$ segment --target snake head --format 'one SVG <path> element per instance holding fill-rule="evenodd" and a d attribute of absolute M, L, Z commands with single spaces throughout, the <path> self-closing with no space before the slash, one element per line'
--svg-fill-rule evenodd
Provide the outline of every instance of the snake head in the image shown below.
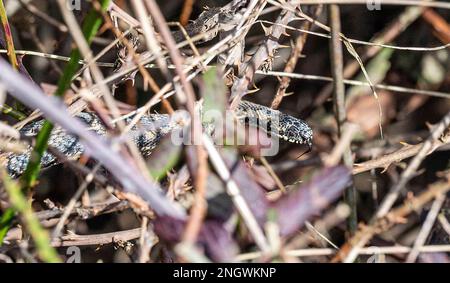
<path fill-rule="evenodd" d="M 272 127 L 272 131 L 280 138 L 284 140 L 292 143 L 303 144 L 307 145 L 311 151 L 312 146 L 313 132 L 309 125 L 304 121 L 282 113 L 279 113 L 279 120 L 276 127 Z"/>
<path fill-rule="evenodd" d="M 308 145 L 310 151 L 312 147 L 313 132 L 309 125 L 305 121 L 264 106 L 246 101 L 241 101 L 235 110 L 238 118 L 244 123 L 257 127 L 279 138 L 292 143 L 303 144 Z"/>

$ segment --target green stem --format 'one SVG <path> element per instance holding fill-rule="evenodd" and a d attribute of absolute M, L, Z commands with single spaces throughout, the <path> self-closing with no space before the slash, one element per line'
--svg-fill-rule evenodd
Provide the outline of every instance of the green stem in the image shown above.
<path fill-rule="evenodd" d="M 5 38 L 7 45 L 8 54 L 10 61 L 12 65 L 15 70 L 18 70 L 18 63 L 17 58 L 15 52 L 14 44 L 10 26 L 8 20 L 5 8 L 3 2 L 3 0 L 0 0 L 0 17 L 4 31 L 5 31 Z"/>
<path fill-rule="evenodd" d="M 8 208 L 2 215 L 0 219 L 0 238 L 3 242 L 3 240 L 11 226 L 11 221 L 14 217 L 15 213 L 14 209 L 10 208 Z"/>
<path fill-rule="evenodd" d="M 0 106 L 2 113 L 11 117 L 19 121 L 20 121 L 24 120 L 27 116 L 20 111 L 17 110 L 5 104 L 4 104 Z"/>
<path fill-rule="evenodd" d="M 50 237 L 46 230 L 42 228 L 38 218 L 37 218 L 32 209 L 30 204 L 22 193 L 20 187 L 17 182 L 11 180 L 5 170 L 1 169 L 2 178 L 5 189 L 9 196 L 10 202 L 14 210 L 18 211 L 23 221 L 35 244 L 39 256 L 44 262 L 53 263 L 62 262 L 55 250 L 51 245 Z"/>
<path fill-rule="evenodd" d="M 48 142 L 51 132 L 53 129 L 53 124 L 47 120 L 44 124 L 43 127 L 37 136 L 36 145 L 33 150 L 32 157 L 21 179 L 22 184 L 24 189 L 27 190 L 32 187 L 37 179 L 40 168 L 40 162 L 42 157 L 48 146 Z M 76 73 L 79 67 L 78 63 L 81 58 L 81 55 L 78 49 L 73 49 L 70 60 L 64 70 L 63 74 L 58 83 L 58 87 L 54 95 L 57 97 L 62 97 L 69 88 L 73 77 Z M 91 43 L 94 36 L 98 31 L 102 22 L 102 17 L 93 9 L 91 9 L 87 16 L 82 28 L 83 33 L 88 43 Z M 108 7 L 110 0 L 102 0 L 101 3 L 104 10 Z"/>

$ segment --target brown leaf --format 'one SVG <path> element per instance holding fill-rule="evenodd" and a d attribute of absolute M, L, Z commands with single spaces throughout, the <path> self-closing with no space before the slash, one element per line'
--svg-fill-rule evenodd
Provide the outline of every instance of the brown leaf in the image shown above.
<path fill-rule="evenodd" d="M 356 97 L 348 108 L 348 121 L 358 124 L 363 132 L 370 138 L 376 136 L 379 132 L 379 125 L 380 121 L 379 110 L 379 106 L 377 100 L 373 96 L 367 95 Z M 382 111 L 382 125 L 394 117 L 396 113 L 395 106 L 395 101 L 391 93 L 383 91 L 378 92 L 381 107 Z"/>

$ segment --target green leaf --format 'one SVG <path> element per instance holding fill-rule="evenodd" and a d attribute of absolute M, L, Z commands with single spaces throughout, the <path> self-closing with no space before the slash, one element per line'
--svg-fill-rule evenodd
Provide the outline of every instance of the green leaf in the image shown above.
<path fill-rule="evenodd" d="M 147 162 L 148 169 L 151 175 L 154 180 L 159 181 L 167 175 L 167 172 L 174 168 L 180 159 L 182 150 L 181 146 L 175 145 L 172 141 L 169 135 L 162 139 L 155 150 L 150 156 Z"/>
<path fill-rule="evenodd" d="M 203 112 L 205 113 L 211 110 L 215 110 L 221 113 L 225 113 L 227 102 L 226 91 L 226 87 L 223 81 L 222 77 L 218 71 L 217 67 L 214 66 L 204 73 L 203 78 L 203 83 L 201 86 L 201 93 L 204 100 L 203 105 Z"/>

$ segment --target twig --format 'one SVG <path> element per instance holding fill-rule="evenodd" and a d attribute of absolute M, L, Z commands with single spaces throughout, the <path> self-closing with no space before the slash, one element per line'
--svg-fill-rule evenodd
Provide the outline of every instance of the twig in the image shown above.
<path fill-rule="evenodd" d="M 192 118 L 191 128 L 196 152 L 198 167 L 192 166 L 190 168 L 197 168 L 197 172 L 193 172 L 195 177 L 195 185 L 196 191 L 195 198 L 196 200 L 191 215 L 188 220 L 183 238 L 186 242 L 194 243 L 200 230 L 201 224 L 206 212 L 205 198 L 206 180 L 208 172 L 207 155 L 203 147 L 201 138 L 202 134 L 202 128 L 199 114 L 195 109 L 195 94 L 192 86 L 187 79 L 183 69 L 183 65 L 184 61 L 176 47 L 176 44 L 161 12 L 158 6 L 154 0 L 145 0 L 149 12 L 152 16 L 155 23 L 158 27 L 161 35 L 166 44 L 168 51 L 173 62 L 179 79 L 184 91 L 185 95 L 182 95 L 182 92 L 177 91 L 177 102 L 187 108 Z M 195 161 L 188 160 L 190 163 Z"/>
<path fill-rule="evenodd" d="M 108 202 L 95 204 L 91 206 L 82 208 L 78 208 L 72 211 L 70 216 L 74 216 L 79 219 L 84 220 L 91 219 L 97 216 L 111 213 L 123 211 L 127 209 L 131 208 L 130 202 L 126 201 L 118 201 L 116 202 Z M 57 224 L 59 221 L 58 217 L 64 213 L 65 209 L 57 208 L 53 209 L 36 212 L 34 213 L 38 219 L 45 228 L 51 227 Z M 23 231 L 21 227 L 18 227 L 11 229 L 4 239 L 5 242 L 18 241 L 22 240 Z"/>
<path fill-rule="evenodd" d="M 333 262 L 341 261 L 346 262 L 353 262 L 358 255 L 360 251 L 373 236 L 388 230 L 393 226 L 398 219 L 403 219 L 412 212 L 417 210 L 440 194 L 444 194 L 450 190 L 450 184 L 449 180 L 444 182 L 438 182 L 430 185 L 428 189 L 413 199 L 409 200 L 403 205 L 395 209 L 383 218 L 378 218 L 369 226 L 363 226 L 356 232 L 354 236 L 345 243 L 341 248 L 338 254 L 333 258 Z"/>
<path fill-rule="evenodd" d="M 208 136 L 205 133 L 203 136 L 203 140 L 205 147 L 208 152 L 211 161 L 216 171 L 224 182 L 226 183 L 227 192 L 231 197 L 233 202 L 247 226 L 255 241 L 258 246 L 264 254 L 270 251 L 270 247 L 266 238 L 263 233 L 261 228 L 258 224 L 255 217 L 251 211 L 248 205 L 245 200 L 241 194 L 239 189 L 237 185 L 231 177 L 231 175 L 226 165 L 222 159 L 219 153 Z"/>
<path fill-rule="evenodd" d="M 40 169 L 40 161 L 47 146 L 53 126 L 50 122 L 46 121 L 43 126 L 36 139 L 36 146 L 34 147 L 32 156 L 37 156 L 31 159 L 21 179 L 24 183 L 24 187 L 28 188 L 32 187 L 37 178 L 37 175 Z M 71 55 L 71 59 L 65 69 L 63 74 L 58 83 L 58 87 L 55 93 L 55 97 L 62 97 L 67 89 L 69 88 L 72 77 L 75 73 L 80 56 L 80 52 L 76 49 L 74 49 Z M 83 27 L 84 33 L 80 37 L 86 37 L 87 41 L 90 42 L 97 31 L 101 22 L 98 18 L 95 11 L 91 10 L 86 19 Z M 65 6 L 66 2 L 64 2 L 62 11 L 65 12 L 67 7 Z M 108 2 L 110 0 L 103 0 L 104 2 Z"/>
<path fill-rule="evenodd" d="M 375 159 L 360 163 L 354 165 L 353 174 L 357 174 L 368 171 L 375 168 L 386 168 L 393 163 L 399 162 L 404 159 L 417 155 L 424 145 L 424 142 L 415 145 L 411 145 L 405 146 L 398 150 Z M 431 148 L 426 154 L 428 155 L 432 153 L 441 147 L 450 143 L 450 134 L 446 134 L 446 135 L 437 140 L 433 141 Z"/>
<path fill-rule="evenodd" d="M 28 11 L 35 16 L 42 19 L 43 20 L 49 24 L 55 27 L 61 32 L 65 33 L 68 32 L 68 28 L 62 23 L 46 14 L 46 13 L 40 10 L 34 5 L 33 4 L 23 0 L 19 0 L 20 4 Z"/>
<path fill-rule="evenodd" d="M 450 224 L 447 219 L 446 220 L 445 214 L 440 214 L 438 217 L 439 222 L 443 230 L 449 235 L 450 235 Z"/>
<path fill-rule="evenodd" d="M 154 0 L 146 0 L 145 3 L 149 12 L 153 18 L 154 22 L 158 27 L 161 35 L 167 46 L 168 51 L 172 59 L 175 66 L 175 69 L 180 79 L 180 82 L 184 89 L 186 97 L 178 91 L 177 94 L 177 98 L 180 104 L 186 107 L 193 117 L 195 112 L 194 108 L 195 100 L 195 96 L 193 88 L 191 84 L 187 82 L 186 76 L 182 68 L 183 63 L 183 59 L 179 53 L 175 42 L 164 18 L 161 12 L 159 7 Z"/>
<path fill-rule="evenodd" d="M 398 36 L 421 15 L 423 11 L 423 7 L 407 7 L 396 19 L 387 26 L 377 35 L 370 42 L 376 43 L 383 44 L 391 42 Z M 359 69 L 359 63 L 355 60 L 353 60 L 345 66 L 343 73 L 346 80 L 356 74 Z M 361 58 L 363 61 L 367 61 L 369 59 L 373 57 L 377 54 L 382 50 L 382 46 L 378 45 L 371 45 L 369 48 L 369 46 L 365 49 Z M 326 99 L 332 92 L 332 85 L 328 83 L 319 93 L 315 102 L 316 107 L 317 106 L 323 103 Z"/>
<path fill-rule="evenodd" d="M 376 84 L 372 86 L 379 90 L 388 90 L 393 92 L 404 93 L 417 94 L 450 99 L 450 94 L 442 92 L 427 90 L 423 90 L 392 85 Z M 258 70 L 257 74 L 274 76 L 281 77 L 287 77 L 299 79 L 313 80 L 329 82 L 333 82 L 333 78 L 324 76 L 310 75 L 306 74 L 294 73 L 289 73 L 274 71 L 269 71 L 265 72 Z M 360 81 L 352 80 L 343 80 L 344 84 L 356 86 L 363 86 L 370 87 L 370 83 Z"/>
<path fill-rule="evenodd" d="M 54 126 L 49 121 L 45 121 L 36 138 L 36 144 L 32 151 L 31 156 L 24 173 L 21 177 L 21 184 L 26 192 L 35 184 L 38 177 L 38 174 L 41 168 L 40 164 L 44 153 L 48 147 L 48 141 Z M 55 93 L 55 97 L 62 97 L 67 89 L 69 88 L 72 77 L 75 73 L 78 66 L 78 62 L 80 57 L 80 53 L 77 49 L 74 49 L 71 55 L 71 59 L 65 69 L 63 75 L 59 80 L 57 89 Z M 79 35 L 83 38 L 86 38 L 89 43 L 98 30 L 99 26 L 101 23 L 101 19 L 99 20 L 95 12 L 91 10 L 85 20 L 83 27 L 84 34 Z M 67 3 L 62 0 L 62 7 L 63 13 L 67 10 L 65 4 Z M 6 219 L 2 217 L 5 223 L 12 222 L 12 218 Z M 109 2 L 109 0 L 103 0 L 103 4 Z M 16 69 L 18 68 L 13 63 L 13 68 Z M 3 239 L 0 236 L 0 245 Z M 4 214 L 8 216 L 12 214 Z"/>
<path fill-rule="evenodd" d="M 406 262 L 412 263 L 415 262 L 420 253 L 420 249 L 425 243 L 429 235 L 437 217 L 442 206 L 445 200 L 445 195 L 438 195 L 434 201 L 428 214 L 423 225 L 422 226 L 420 231 L 415 240 L 413 247 L 407 257 Z"/>
<path fill-rule="evenodd" d="M 139 263 L 145 263 L 149 261 L 150 257 L 149 253 L 150 253 L 151 246 L 149 242 L 150 241 L 149 237 L 148 228 L 148 218 L 144 216 L 142 219 L 141 224 L 141 234 L 139 240 L 139 247 L 140 245 L 139 254 Z"/>
<path fill-rule="evenodd" d="M 70 215 L 72 216 L 74 215 L 79 217 L 82 219 L 89 219 L 101 215 L 106 214 L 123 211 L 130 208 L 130 205 L 128 201 L 117 201 L 113 202 L 109 201 L 104 203 L 98 203 L 91 205 L 88 207 L 77 208 L 77 209 L 71 211 Z M 36 211 L 36 215 L 40 221 L 46 220 L 59 217 L 63 214 L 66 209 L 51 209 L 49 210 L 45 210 L 37 212 Z"/>
<path fill-rule="evenodd" d="M 377 247 L 368 247 L 360 250 L 360 254 L 366 255 L 389 254 L 402 254 L 410 252 L 413 248 L 403 246 L 381 247 L 375 246 Z M 292 250 L 287 252 L 288 255 L 293 256 L 301 257 L 308 256 L 319 256 L 332 255 L 336 253 L 336 250 L 328 248 L 329 249 L 314 249 Z M 419 252 L 423 253 L 450 252 L 450 245 L 431 245 L 429 246 L 424 246 L 420 247 Z"/>
<path fill-rule="evenodd" d="M 95 158 L 105 166 L 123 185 L 125 190 L 137 194 L 147 201 L 156 212 L 160 214 L 164 214 L 183 219 L 185 215 L 184 211 L 177 205 L 167 200 L 160 192 L 156 184 L 148 182 L 148 180 L 141 175 L 136 173 L 135 167 L 119 153 L 112 150 L 110 146 L 105 143 L 105 141 L 86 129 L 86 127 L 78 120 L 69 115 L 60 101 L 55 98 L 46 96 L 41 90 L 24 78 L 11 70 L 9 65 L 0 59 L 0 68 L 3 70 L 0 73 L 0 79 L 11 93 L 15 97 L 27 105 L 32 108 L 38 108 L 50 119 L 64 128 L 69 132 L 79 137 L 81 142 L 90 153 Z"/>
<path fill-rule="evenodd" d="M 141 228 L 137 228 L 129 230 L 121 231 L 109 233 L 89 235 L 84 235 L 68 234 L 52 240 L 51 245 L 54 247 L 77 246 L 98 245 L 103 245 L 112 243 L 123 242 L 127 242 L 139 238 L 141 234 Z"/>
<path fill-rule="evenodd" d="M 157 63 L 160 68 L 161 72 L 166 76 L 166 78 L 170 79 L 170 75 L 167 69 L 167 65 L 165 60 L 162 55 L 162 48 L 159 44 L 155 34 L 155 31 L 153 27 L 153 23 L 151 22 L 144 5 L 142 1 L 133 0 L 132 2 L 134 9 L 141 24 L 145 38 L 147 46 L 154 55 Z"/>
<path fill-rule="evenodd" d="M 412 6 L 429 7 L 446 9 L 450 9 L 450 3 L 439 1 L 415 0 L 383 0 L 380 4 L 385 5 L 391 5 Z M 367 0 L 296 0 L 300 3 L 305 5 L 328 4 L 362 4 L 367 5 Z"/>
<path fill-rule="evenodd" d="M 82 31 L 79 26 L 73 12 L 67 9 L 65 0 L 58 0 L 58 2 L 62 15 L 68 26 L 69 30 L 73 37 L 79 49 L 80 54 L 89 62 L 92 62 L 93 58 L 93 54 L 89 47 L 89 41 L 86 41 Z M 120 112 L 114 99 L 109 89 L 104 81 L 103 75 L 99 68 L 95 63 L 88 63 L 94 79 L 94 80 L 98 85 L 100 91 L 103 95 L 103 97 L 114 118 L 120 117 Z M 143 176 L 147 176 L 147 169 L 136 145 L 129 139 L 125 139 L 125 142 L 134 158 L 135 161 L 138 168 L 142 172 Z M 94 2 L 94 8 L 100 11 L 105 11 L 109 5 L 109 0 L 103 0 L 100 7 L 95 6 L 96 2 Z M 119 130 L 123 131 L 126 125 L 122 122 L 118 122 L 117 126 Z M 101 18 L 99 18 L 97 25 L 101 24 Z"/>
<path fill-rule="evenodd" d="M 41 52 L 46 53 L 47 48 L 46 47 L 39 38 L 37 34 L 37 30 L 36 26 L 32 25 L 30 28 L 30 32 L 31 36 L 37 47 Z M 54 70 L 61 76 L 63 73 L 62 69 L 58 66 L 56 62 L 47 58 L 47 60 Z"/>
<path fill-rule="evenodd" d="M 61 217 L 52 234 L 52 238 L 58 238 L 64 226 L 66 221 L 70 215 L 76 204 L 78 200 L 82 195 L 85 191 L 90 183 L 94 180 L 94 176 L 100 167 L 100 164 L 97 164 L 93 170 L 87 175 L 86 176 L 83 182 L 80 186 L 67 205 L 64 210 L 64 212 Z"/>
<path fill-rule="evenodd" d="M 275 182 L 279 189 L 281 193 L 286 193 L 286 189 L 278 176 L 275 172 L 270 164 L 264 156 L 261 156 L 260 159 L 261 162 L 266 169 L 269 174 Z"/>
<path fill-rule="evenodd" d="M 364 248 L 360 250 L 360 254 L 365 255 L 392 254 L 404 254 L 410 252 L 412 248 L 404 246 L 399 246 L 381 247 L 375 246 L 377 247 L 370 247 Z M 306 257 L 323 256 L 327 256 L 336 254 L 336 249 L 328 248 L 322 248 L 318 249 L 312 248 L 306 249 L 300 249 L 285 251 L 286 255 L 296 257 Z M 419 249 L 420 253 L 450 252 L 450 245 L 430 245 L 426 246 L 423 246 Z M 238 261 L 246 261 L 256 259 L 262 255 L 258 252 L 253 252 L 239 255 L 236 259 Z"/>
<path fill-rule="evenodd" d="M 316 222 L 314 226 L 322 233 L 328 231 L 346 219 L 350 214 L 350 210 L 347 204 L 341 203 L 336 206 L 336 208 L 329 212 L 321 219 Z M 307 232 L 298 236 L 294 238 L 289 242 L 285 245 L 284 250 L 287 251 L 296 248 L 307 246 L 313 239 L 314 235 L 313 231 L 309 230 Z"/>
<path fill-rule="evenodd" d="M 337 34 L 344 44 L 349 54 L 355 58 L 358 63 L 363 74 L 371 89 L 373 95 L 376 100 L 378 105 L 379 115 L 379 128 L 381 137 L 383 137 L 382 127 L 381 123 L 382 119 L 382 111 L 381 106 L 377 92 L 369 75 L 364 65 L 362 60 L 349 39 L 342 33 L 340 32 Z M 311 18 L 311 17 L 305 14 L 301 11 L 297 11 L 294 6 L 289 3 L 285 2 L 285 9 L 297 15 L 314 24 L 324 30 L 332 33 L 331 28 L 320 22 Z M 267 0 L 275 5 L 279 5 L 280 4 L 271 0 Z"/>
<path fill-rule="evenodd" d="M 422 15 L 423 19 L 429 23 L 433 28 L 435 32 L 435 36 L 442 42 L 445 44 L 446 43 L 450 42 L 450 24 L 442 17 L 436 12 L 430 8 L 426 8 Z"/>
<path fill-rule="evenodd" d="M 323 163 L 327 166 L 334 166 L 338 164 L 343 156 L 345 157 L 352 141 L 355 135 L 360 129 L 358 125 L 351 123 L 346 123 L 343 128 L 340 138 L 338 142 L 334 147 L 331 153 L 323 158 Z"/>
<path fill-rule="evenodd" d="M 180 18 L 180 22 L 183 26 L 187 25 L 191 14 L 193 9 L 194 4 L 196 0 L 187 0 L 185 1 L 184 2 L 183 7 Z"/>
<path fill-rule="evenodd" d="M 394 185 L 382 202 L 376 214 L 376 217 L 382 217 L 386 215 L 392 206 L 395 202 L 401 190 L 403 190 L 405 186 L 413 177 L 414 173 L 418 168 L 422 161 L 432 149 L 434 144 L 436 140 L 440 139 L 445 130 L 449 127 L 450 123 L 450 111 L 444 117 L 433 129 L 431 133 L 429 138 L 424 142 L 421 148 L 409 164 L 407 168 L 401 173 L 400 179 L 395 186 Z"/>
<path fill-rule="evenodd" d="M 111 27 L 117 38 L 120 38 L 122 43 L 125 45 L 135 65 L 139 70 L 145 81 L 152 90 L 157 93 L 146 105 L 146 106 L 152 103 L 155 99 L 160 98 L 157 94 L 161 93 L 161 89 L 140 61 L 140 57 L 144 57 L 148 56 L 148 50 L 139 55 L 137 54 L 135 49 L 128 39 L 116 28 L 112 25 L 111 20 L 107 15 L 104 15 L 105 20 Z M 157 43 L 156 36 L 155 38 L 153 27 L 149 21 L 148 16 L 145 12 L 145 8 L 141 2 L 142 1 L 133 1 L 134 6 L 137 13 L 143 22 L 142 26 L 144 26 L 144 33 L 147 44 L 152 51 L 160 68 L 165 73 L 166 77 L 168 75 L 165 71 L 165 62 L 163 59 L 161 47 Z M 134 127 L 142 116 L 143 112 L 135 116 L 131 122 L 126 126 L 122 132 L 123 135 L 128 132 L 133 127 Z M 163 97 L 161 102 L 169 114 L 173 112 L 172 105 Z M 125 64 L 116 72 L 120 72 L 122 69 L 127 67 L 127 64 Z M 114 9 L 118 9 L 117 5 L 112 5 Z M 122 10 L 118 10 L 122 12 L 120 16 L 124 16 L 128 14 L 123 14 Z M 145 110 L 149 112 L 149 106 Z"/>
<path fill-rule="evenodd" d="M 338 144 L 346 146 L 336 146 L 332 156 L 336 159 L 330 158 L 326 161 L 336 163 L 337 158 L 342 152 L 343 162 L 348 168 L 353 168 L 353 160 L 350 146 L 352 138 L 356 130 L 356 126 L 350 126 L 348 127 L 344 137 L 343 127 L 345 126 L 347 118 L 345 103 L 345 89 L 343 81 L 343 65 L 344 63 L 342 45 L 340 40 L 341 28 L 339 5 L 330 5 L 329 7 L 331 31 L 331 36 L 330 47 L 332 72 L 334 80 L 333 79 L 334 95 L 334 109 L 338 127 L 338 134 L 340 139 L 343 140 Z M 346 202 L 350 208 L 351 212 L 347 220 L 348 236 L 349 238 L 357 229 L 357 215 L 356 190 L 353 184 L 350 184 L 346 189 L 344 193 Z"/>

